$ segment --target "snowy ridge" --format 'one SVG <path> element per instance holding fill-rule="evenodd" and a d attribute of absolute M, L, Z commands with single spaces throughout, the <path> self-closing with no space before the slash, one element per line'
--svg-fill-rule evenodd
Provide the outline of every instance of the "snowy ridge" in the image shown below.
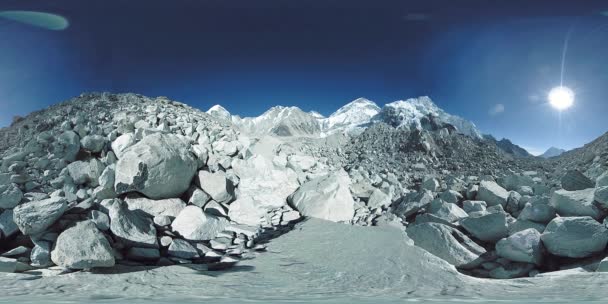
<path fill-rule="evenodd" d="M 348 133 L 355 129 L 359 128 L 370 123 L 373 117 L 375 117 L 380 112 L 380 108 L 373 102 L 364 98 L 359 98 L 342 107 L 322 121 L 322 129 L 326 135 L 340 131 Z"/>
<path fill-rule="evenodd" d="M 206 113 L 214 117 L 225 120 L 230 121 L 231 121 L 231 114 L 225 108 L 220 105 L 215 105 L 210 108 L 210 109 L 206 111 Z"/>

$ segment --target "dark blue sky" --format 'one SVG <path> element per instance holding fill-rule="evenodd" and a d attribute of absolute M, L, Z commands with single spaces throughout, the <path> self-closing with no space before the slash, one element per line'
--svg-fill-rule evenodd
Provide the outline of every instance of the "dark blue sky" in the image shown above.
<path fill-rule="evenodd" d="M 77 0 L 32 1 L 0 0 L 0 10 L 35 10 L 61 14 L 71 22 L 64 31 L 51 31 L 0 19 L 0 126 L 8 125 L 14 115 L 23 115 L 87 91 L 133 92 L 151 96 L 163 95 L 203 109 L 219 103 L 235 114 L 246 116 L 258 115 L 273 105 L 293 105 L 327 115 L 351 100 L 364 96 L 381 104 L 426 94 L 448 112 L 462 116 L 476 123 L 483 132 L 507 138 L 535 152 L 553 146 L 572 148 L 588 142 L 608 130 L 608 17 L 601 13 L 608 10 L 608 1 L 455 0 L 395 1 L 312 1 L 178 0 L 174 1 L 134 0 L 81 1 Z M 546 103 L 546 93 L 559 83 L 560 61 L 565 35 L 571 28 L 572 36 L 566 62 L 565 85 L 572 87 L 578 96 L 574 107 L 559 115 Z M 499 104 L 503 105 L 504 111 L 491 111 Z"/>

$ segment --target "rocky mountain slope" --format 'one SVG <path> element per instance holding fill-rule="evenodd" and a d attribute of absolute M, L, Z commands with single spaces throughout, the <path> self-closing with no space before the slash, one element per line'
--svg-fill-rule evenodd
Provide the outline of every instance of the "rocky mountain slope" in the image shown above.
<path fill-rule="evenodd" d="M 294 108 L 276 107 L 257 118 L 237 118 L 219 106 L 203 112 L 163 97 L 150 98 L 136 94 L 86 94 L 31 115 L 0 131 L 4 142 L 0 152 L 0 271 L 23 272 L 45 269 L 61 272 L 127 266 L 203 265 L 207 270 L 221 270 L 264 253 L 265 243 L 281 234 L 289 233 L 297 222 L 309 218 L 360 226 L 386 226 L 405 231 L 414 244 L 448 263 L 462 273 L 478 277 L 500 279 L 525 277 L 577 267 L 589 272 L 608 270 L 608 229 L 602 223 L 608 214 L 608 133 L 584 147 L 550 160 L 516 157 L 477 135 L 473 126 L 436 109 L 424 98 L 386 106 L 371 118 L 391 122 L 375 121 L 360 133 L 334 132 L 321 138 L 323 118 Z M 332 128 L 356 129 L 378 109 L 368 100 L 356 100 L 333 117 Z M 263 132 L 241 132 L 244 125 Z"/>
<path fill-rule="evenodd" d="M 494 143 L 498 148 L 507 153 L 518 157 L 530 157 L 532 156 L 528 151 L 521 147 L 515 144 L 514 144 L 509 140 L 505 138 L 498 140 L 491 135 L 483 135 L 484 139 L 485 139 Z"/>

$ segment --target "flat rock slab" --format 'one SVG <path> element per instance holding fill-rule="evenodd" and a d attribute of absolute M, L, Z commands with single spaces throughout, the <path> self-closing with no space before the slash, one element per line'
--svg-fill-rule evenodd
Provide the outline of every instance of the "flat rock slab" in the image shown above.
<path fill-rule="evenodd" d="M 65 199 L 61 197 L 54 197 L 45 200 L 28 202 L 29 203 L 22 204 L 13 209 L 13 218 L 15 223 L 23 234 L 32 235 L 40 233 L 53 224 L 56 220 L 60 218 L 67 209 L 67 203 Z"/>

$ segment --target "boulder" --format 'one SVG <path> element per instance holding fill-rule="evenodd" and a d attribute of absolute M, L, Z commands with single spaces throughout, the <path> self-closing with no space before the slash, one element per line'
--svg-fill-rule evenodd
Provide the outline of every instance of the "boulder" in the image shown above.
<path fill-rule="evenodd" d="M 601 187 L 608 186 L 608 172 L 605 172 L 596 179 L 595 187 Z"/>
<path fill-rule="evenodd" d="M 65 131 L 57 138 L 57 142 L 59 143 L 62 148 L 63 159 L 69 162 L 73 162 L 76 158 L 81 147 L 80 142 L 80 137 L 75 132 L 71 131 Z"/>
<path fill-rule="evenodd" d="M 595 189 L 591 188 L 587 189 L 574 191 L 560 190 L 555 191 L 551 197 L 550 203 L 556 210 L 559 215 L 564 216 L 590 216 L 598 221 L 605 216 L 605 212 L 594 204 L 594 195 Z"/>
<path fill-rule="evenodd" d="M 84 137 L 83 137 L 80 142 L 83 149 L 89 151 L 93 153 L 98 153 L 102 151 L 105 145 L 106 141 L 106 140 L 103 136 L 97 135 L 88 135 Z"/>
<path fill-rule="evenodd" d="M 131 197 L 130 199 L 129 197 L 124 200 L 129 210 L 139 210 L 145 213 L 151 217 L 162 216 L 168 216 L 174 218 L 186 207 L 186 203 L 179 198 L 175 198 L 155 200 L 150 199 L 143 197 L 137 198 Z"/>
<path fill-rule="evenodd" d="M 561 184 L 563 189 L 570 191 L 582 190 L 595 187 L 595 183 L 578 170 L 568 170 L 565 175 L 561 179 Z"/>
<path fill-rule="evenodd" d="M 479 186 L 479 189 L 477 194 L 476 199 L 477 200 L 485 201 L 488 206 L 501 205 L 504 207 L 506 207 L 507 200 L 509 195 L 508 191 L 500 186 L 496 182 L 490 181 L 482 181 Z"/>
<path fill-rule="evenodd" d="M 477 212 L 470 213 L 468 217 L 461 220 L 460 223 L 465 230 L 478 239 L 487 242 L 495 242 L 508 235 L 508 228 L 506 218 L 506 214 L 503 212 L 494 212 L 492 213 L 485 211 Z"/>
<path fill-rule="evenodd" d="M 308 171 L 316 164 L 316 160 L 315 158 L 311 156 L 294 154 L 295 155 L 290 155 L 287 159 L 287 167 L 292 169 L 296 171 Z"/>
<path fill-rule="evenodd" d="M 116 238 L 124 244 L 130 247 L 157 248 L 158 246 L 156 234 L 156 229 L 150 216 L 141 210 L 129 211 L 127 204 L 119 200 L 114 200 L 114 203 L 109 206 L 110 225 L 110 229 Z"/>
<path fill-rule="evenodd" d="M 372 192 L 367 202 L 367 206 L 372 209 L 379 208 L 386 208 L 392 203 L 391 198 L 390 196 L 386 194 L 381 190 L 376 188 Z"/>
<path fill-rule="evenodd" d="M 199 207 L 191 205 L 184 208 L 175 219 L 172 224 L 173 231 L 177 232 L 185 239 L 193 241 L 199 241 L 210 240 L 214 238 L 225 229 L 229 222 L 226 219 L 207 214 Z"/>
<path fill-rule="evenodd" d="M 17 233 L 19 229 L 15 223 L 13 217 L 13 210 L 8 209 L 10 210 L 5 210 L 0 213 L 0 236 L 6 237 L 10 237 Z"/>
<path fill-rule="evenodd" d="M 518 216 L 518 220 L 531 221 L 539 223 L 546 224 L 552 220 L 556 215 L 556 211 L 554 207 L 550 203 L 548 198 L 542 197 L 533 200 L 525 204 L 525 206 Z"/>
<path fill-rule="evenodd" d="M 89 161 L 78 161 L 71 163 L 67 166 L 68 171 L 74 182 L 74 184 L 79 185 L 87 183 L 93 187 L 97 187 L 99 184 L 99 179 L 105 168 L 102 162 L 94 158 Z"/>
<path fill-rule="evenodd" d="M 57 220 L 59 219 L 68 208 L 66 200 L 62 197 L 53 197 L 43 200 L 30 202 L 19 205 L 13 209 L 13 218 L 16 225 L 23 234 L 30 235 L 34 235 L 43 232 Z"/>
<path fill-rule="evenodd" d="M 265 204 L 254 197 L 249 196 L 245 196 L 236 200 L 229 207 L 228 217 L 233 221 L 237 223 L 247 225 L 254 226 L 258 226 L 260 225 L 270 209 L 262 207 Z"/>
<path fill-rule="evenodd" d="M 113 141 L 111 145 L 112 149 L 118 159 L 122 158 L 122 156 L 125 150 L 131 146 L 136 143 L 135 135 L 132 133 L 127 133 L 120 136 Z"/>
<path fill-rule="evenodd" d="M 480 211 L 485 211 L 487 207 L 487 205 L 485 201 L 479 201 L 467 200 L 463 202 L 463 210 L 468 213 Z"/>
<path fill-rule="evenodd" d="M 184 259 L 191 259 L 198 258 L 199 256 L 197 249 L 188 242 L 184 240 L 180 239 L 174 239 L 171 243 L 168 248 L 168 254 L 172 256 Z"/>
<path fill-rule="evenodd" d="M 99 267 L 112 267 L 115 263 L 112 247 L 104 235 L 98 230 L 93 222 L 88 221 L 78 223 L 73 227 L 67 229 L 61 233 L 57 239 L 55 246 L 51 253 L 51 260 L 56 264 L 60 266 L 72 269 L 89 269 Z"/>
<path fill-rule="evenodd" d="M 233 201 L 235 197 L 234 189 L 234 185 L 230 180 L 226 178 L 226 173 L 222 171 L 218 171 L 213 173 L 206 171 L 202 170 L 198 172 L 196 180 L 196 184 L 206 193 L 210 195 L 213 200 L 220 203 L 229 203 Z"/>
<path fill-rule="evenodd" d="M 602 208 L 607 209 L 608 209 L 608 186 L 603 186 L 595 189 L 594 194 L 594 201 L 598 203 Z"/>
<path fill-rule="evenodd" d="M 205 204 L 211 200 L 211 197 L 206 193 L 197 187 L 193 186 L 189 189 L 188 194 L 188 203 L 202 208 Z"/>
<path fill-rule="evenodd" d="M 53 265 L 51 258 L 51 243 L 47 241 L 35 241 L 35 245 L 30 254 L 31 265 L 35 267 L 47 267 Z"/>
<path fill-rule="evenodd" d="M 100 211 L 96 210 L 91 210 L 89 213 L 89 219 L 95 224 L 98 229 L 102 231 L 106 231 L 110 229 L 110 218 L 104 213 Z"/>
<path fill-rule="evenodd" d="M 16 272 L 17 268 L 17 263 L 18 263 L 17 259 L 10 258 L 4 257 L 0 257 L 0 272 L 4 272 L 11 273 Z"/>
<path fill-rule="evenodd" d="M 23 197 L 23 193 L 20 189 L 16 184 L 8 184 L 6 185 L 0 185 L 0 209 L 11 209 L 18 205 Z"/>
<path fill-rule="evenodd" d="M 454 190 L 448 190 L 439 194 L 439 198 L 448 203 L 455 204 L 459 202 L 459 201 L 463 199 L 463 196 L 458 192 Z"/>
<path fill-rule="evenodd" d="M 598 265 L 596 272 L 608 272 L 608 257 L 603 259 L 602 259 Z"/>
<path fill-rule="evenodd" d="M 427 210 L 428 214 L 434 215 L 451 223 L 458 221 L 469 216 L 467 213 L 455 204 L 446 202 L 441 199 L 436 199 L 432 201 Z"/>
<path fill-rule="evenodd" d="M 440 186 L 439 181 L 435 178 L 426 178 L 421 185 L 421 189 L 426 190 L 433 192 L 437 192 Z"/>
<path fill-rule="evenodd" d="M 496 249 L 498 256 L 517 262 L 532 263 L 538 265 L 542 264 L 543 250 L 541 240 L 541 233 L 535 229 L 531 228 L 520 231 L 498 241 L 496 245 Z"/>
<path fill-rule="evenodd" d="M 197 169 L 198 162 L 190 152 L 189 144 L 185 140 L 176 135 L 156 133 L 145 137 L 138 143 L 126 149 L 116 165 L 115 187 L 116 193 L 138 192 L 152 199 L 161 199 L 181 196 L 189 187 Z"/>
<path fill-rule="evenodd" d="M 510 191 L 518 191 L 522 187 L 533 187 L 535 183 L 531 176 L 526 175 L 522 175 L 513 174 L 498 178 L 497 183 L 507 190 Z"/>
<path fill-rule="evenodd" d="M 433 199 L 433 195 L 427 191 L 421 192 L 413 192 L 409 193 L 402 198 L 397 206 L 394 211 L 395 214 L 404 218 L 406 218 L 419 212 L 423 208 L 429 205 Z"/>
<path fill-rule="evenodd" d="M 591 217 L 587 216 L 581 217 L 558 217 L 552 220 L 547 226 L 541 237 L 542 242 L 549 253 L 559 256 L 574 258 L 583 258 L 601 252 L 605 249 L 608 242 L 608 231 L 605 226 L 599 223 Z"/>
<path fill-rule="evenodd" d="M 465 235 L 456 229 L 443 224 L 427 222 L 410 226 L 406 231 L 408 236 L 414 241 L 415 245 L 420 247 L 432 254 L 440 258 L 457 267 L 465 266 L 477 260 L 486 251 L 482 247 L 476 244 Z"/>
<path fill-rule="evenodd" d="M 303 215 L 336 222 L 344 221 L 346 222 L 352 220 L 354 213 L 354 207 L 355 203 L 350 193 L 349 186 L 351 182 L 347 173 L 342 170 L 341 171 L 329 173 L 328 175 L 319 177 L 311 180 L 303 184 L 294 194 L 289 197 L 290 204 Z"/>
<path fill-rule="evenodd" d="M 508 224 L 508 231 L 509 235 L 512 235 L 518 232 L 528 229 L 534 229 L 538 231 L 539 233 L 543 233 L 545 229 L 546 225 L 544 224 L 531 221 L 519 219 L 515 221 Z"/>

